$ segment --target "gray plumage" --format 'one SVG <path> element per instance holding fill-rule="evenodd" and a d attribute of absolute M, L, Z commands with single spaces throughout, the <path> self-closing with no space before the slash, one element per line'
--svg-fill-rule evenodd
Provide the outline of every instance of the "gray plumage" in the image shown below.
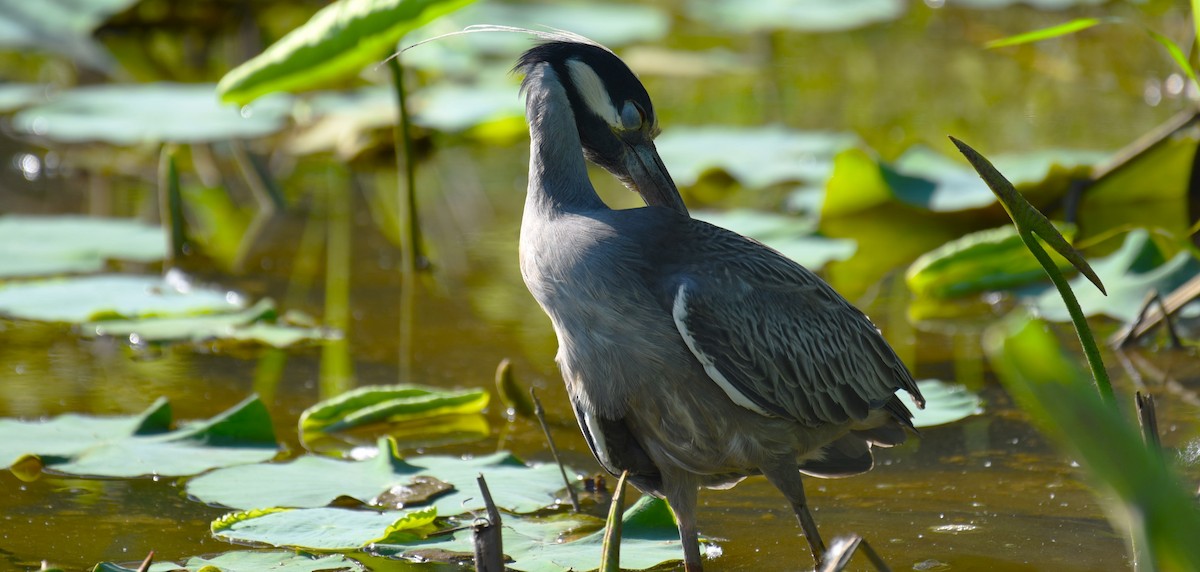
<path fill-rule="evenodd" d="M 601 465 L 614 475 L 628 469 L 633 483 L 645 492 L 667 498 L 679 518 L 687 570 L 700 570 L 695 521 L 697 487 L 729 487 L 749 475 L 764 474 L 790 500 L 818 561 L 825 550 L 807 508 L 799 471 L 830 477 L 857 474 L 872 468 L 869 444 L 888 446 L 903 442 L 912 415 L 894 394 L 902 388 L 923 402 L 912 376 L 868 319 L 810 271 L 754 240 L 691 218 L 651 143 L 659 128 L 646 90 L 618 58 L 597 44 L 555 40 L 533 48 L 520 58 L 531 138 L 529 185 L 520 237 L 520 268 L 529 290 L 550 317 L 559 341 L 557 360 L 581 429 Z M 588 179 L 584 156 L 616 175 L 646 200 L 648 207 L 614 212 L 601 201 Z"/>

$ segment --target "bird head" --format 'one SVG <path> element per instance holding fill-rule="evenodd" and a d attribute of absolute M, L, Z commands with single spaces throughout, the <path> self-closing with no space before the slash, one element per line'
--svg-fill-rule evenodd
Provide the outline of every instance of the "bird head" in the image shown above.
<path fill-rule="evenodd" d="M 573 36 L 568 39 L 557 39 L 545 42 L 525 52 L 513 70 L 526 73 L 542 63 L 550 65 L 567 95 L 586 158 L 616 176 L 630 189 L 640 194 L 648 205 L 664 206 L 686 214 L 687 210 L 653 143 L 660 130 L 653 105 L 645 88 L 625 63 L 607 48 L 583 38 Z"/>

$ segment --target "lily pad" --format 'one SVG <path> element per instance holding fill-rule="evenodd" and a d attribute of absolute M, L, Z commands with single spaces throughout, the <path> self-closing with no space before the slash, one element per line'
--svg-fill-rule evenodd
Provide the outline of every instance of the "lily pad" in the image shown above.
<path fill-rule="evenodd" d="M 1007 8 L 1016 5 L 1026 5 L 1039 10 L 1056 11 L 1082 6 L 1093 6 L 1105 3 L 1109 0 L 947 0 L 946 4 L 950 6 L 977 9 L 987 9 L 991 10 Z"/>
<path fill-rule="evenodd" d="M 186 340 L 198 342 L 213 339 L 232 340 L 261 343 L 275 347 L 287 347 L 306 340 L 330 339 L 334 335 L 322 329 L 276 323 L 277 313 L 274 302 L 270 299 L 263 299 L 253 306 L 241 311 L 207 315 L 126 320 L 110 319 L 82 324 L 81 331 L 86 335 L 127 337 L 140 343 L 149 343 Z"/>
<path fill-rule="evenodd" d="M 258 508 L 266 506 L 303 508 L 326 506 L 338 497 L 349 497 L 365 503 L 395 487 L 407 485 L 420 476 L 430 476 L 453 486 L 454 490 L 433 500 L 432 504 L 443 517 L 484 508 L 475 480 L 480 473 L 485 475 L 498 508 L 517 513 L 534 512 L 557 503 L 556 494 L 564 485 L 557 466 L 547 464 L 530 467 L 506 452 L 466 459 L 442 456 L 420 456 L 401 460 L 387 438 L 380 440 L 381 455 L 361 461 L 345 461 L 310 455 L 285 463 L 241 466 L 218 470 L 191 480 L 187 486 L 188 493 L 202 502 L 243 509 Z M 287 487 L 277 486 L 282 482 L 288 483 Z"/>
<path fill-rule="evenodd" d="M 0 278 L 95 272 L 103 269 L 107 260 L 116 259 L 139 262 L 153 262 L 165 258 L 166 248 L 162 228 L 130 219 L 111 219 L 77 216 L 52 216 L 8 215 L 0 217 Z"/>
<path fill-rule="evenodd" d="M 170 142 L 195 143 L 259 137 L 275 133 L 284 127 L 291 102 L 287 96 L 273 97 L 241 109 L 221 104 L 215 94 L 213 84 L 185 84 L 164 82 L 145 84 L 113 84 L 82 87 L 64 91 L 48 103 L 24 109 L 14 116 L 13 125 L 19 132 L 66 143 L 101 142 L 122 145 Z"/>
<path fill-rule="evenodd" d="M 1010 225 L 971 233 L 924 254 L 910 265 L 904 277 L 909 288 L 917 296 L 956 297 L 992 290 L 1011 289 L 1047 279 L 1045 272 L 1019 236 L 1015 226 Z M 1062 272 L 1073 268 L 1071 264 L 1051 249 L 1047 249 L 1051 257 Z M 1064 223 L 1057 226 L 1068 240 L 1074 233 L 1074 226 Z"/>
<path fill-rule="evenodd" d="M 855 241 L 848 239 L 831 239 L 815 234 L 816 221 L 793 216 L 742 209 L 723 212 L 700 212 L 693 214 L 696 218 L 760 241 L 808 268 L 816 270 L 832 261 L 845 260 L 853 256 L 856 249 Z"/>
<path fill-rule="evenodd" d="M 919 410 L 907 392 L 896 392 L 914 414 L 913 423 L 916 428 L 924 428 L 948 424 L 983 412 L 981 399 L 964 386 L 933 379 L 917 381 L 918 387 L 926 400 L 926 407 Z"/>
<path fill-rule="evenodd" d="M 487 406 L 489 394 L 482 390 L 447 390 L 410 384 L 364 386 L 319 403 L 305 410 L 301 415 L 299 422 L 301 433 L 316 431 L 337 431 L 367 424 L 388 421 L 410 420 L 450 414 L 477 413 Z"/>
<path fill-rule="evenodd" d="M 242 309 L 241 297 L 230 292 L 193 286 L 179 281 L 167 280 L 160 276 L 96 275 L 71 278 L 8 283 L 0 285 L 0 313 L 16 318 L 41 321 L 79 323 L 105 318 L 128 318 L 177 316 L 229 312 Z"/>
<path fill-rule="evenodd" d="M 1084 277 L 1078 276 L 1068 283 L 1078 299 L 1082 311 L 1088 316 L 1103 315 L 1126 322 L 1134 321 L 1148 292 L 1155 288 L 1161 293 L 1170 292 L 1200 272 L 1200 261 L 1184 250 L 1168 260 L 1153 242 L 1149 241 L 1149 233 L 1144 229 L 1137 229 L 1128 233 L 1120 249 L 1107 257 L 1088 261 L 1108 292 L 1107 296 L 1101 293 Z M 1048 288 L 1034 299 L 1033 303 L 1040 315 L 1048 320 L 1061 322 L 1070 321 L 1070 316 L 1056 289 Z"/>
<path fill-rule="evenodd" d="M 681 186 L 693 186 L 706 172 L 719 171 L 727 173 L 746 188 L 756 189 L 787 182 L 823 183 L 832 172 L 834 155 L 858 142 L 856 135 L 847 133 L 805 132 L 778 126 L 753 128 L 711 127 L 673 127 L 656 140 L 655 145 L 677 184 Z"/>
<path fill-rule="evenodd" d="M 689 15 L 721 29 L 742 33 L 751 33 L 775 30 L 794 30 L 812 32 L 832 32 L 849 30 L 881 22 L 895 20 L 905 12 L 906 4 L 901 0 L 807 0 L 799 2 L 792 0 L 762 0 L 755 2 L 742 2 L 735 0 L 691 0 L 687 6 Z"/>
<path fill-rule="evenodd" d="M 312 508 L 308 509 L 259 509 L 230 513 L 212 522 L 211 529 L 214 536 L 228 541 L 261 543 L 276 546 L 286 546 L 318 551 L 338 551 L 355 550 L 375 544 L 418 538 L 415 533 L 430 526 L 437 516 L 436 510 L 432 508 L 407 511 L 386 511 L 382 512 L 336 508 Z"/>
<path fill-rule="evenodd" d="M 366 568 L 358 562 L 340 554 L 315 556 L 289 551 L 260 551 L 240 550 L 209 556 L 194 556 L 182 564 L 167 562 L 157 562 L 151 565 L 149 572 L 174 572 L 180 570 L 191 572 L 202 572 L 216 570 L 223 572 L 365 572 Z M 136 572 L 138 564 L 128 567 L 106 562 L 97 565 L 93 572 Z"/>
<path fill-rule="evenodd" d="M 7 113 L 33 104 L 43 100 L 47 91 L 47 86 L 37 84 L 15 83 L 0 83 L 0 113 Z"/>
<path fill-rule="evenodd" d="M 486 123 L 519 118 L 524 129 L 524 105 L 519 97 L 514 97 L 514 85 L 506 82 L 492 82 L 472 85 L 441 84 L 423 89 L 414 93 L 411 99 L 414 111 L 413 123 L 424 127 L 450 133 L 462 132 Z"/>
<path fill-rule="evenodd" d="M 96 28 L 111 16 L 125 10 L 138 0 L 40 0 L 36 2 L 28 2 L 21 0 L 0 0 L 0 48 L 34 49 L 64 55 L 86 66 L 99 71 L 112 72 L 116 66 L 111 56 L 102 45 L 93 40 L 92 35 Z"/>
<path fill-rule="evenodd" d="M 67 474 L 104 477 L 171 476 L 193 475 L 213 468 L 266 461 L 276 455 L 277 447 L 269 416 L 264 405 L 254 396 L 208 420 L 170 431 L 171 411 L 165 400 L 160 400 L 139 417 L 119 419 L 91 419 L 81 416 L 67 415 L 45 422 L 0 420 L 0 460 L 10 465 L 25 455 L 38 455 L 48 469 Z"/>

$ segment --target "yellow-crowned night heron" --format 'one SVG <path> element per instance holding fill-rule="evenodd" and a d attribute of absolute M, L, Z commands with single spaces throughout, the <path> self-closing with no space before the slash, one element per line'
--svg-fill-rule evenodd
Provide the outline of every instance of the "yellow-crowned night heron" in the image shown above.
<path fill-rule="evenodd" d="M 824 477 L 863 473 L 873 467 L 870 445 L 890 446 L 903 442 L 913 415 L 894 394 L 902 388 L 924 403 L 910 373 L 868 318 L 807 269 L 754 240 L 690 217 L 651 140 L 659 131 L 655 111 L 644 87 L 620 59 L 602 46 L 572 35 L 541 34 L 547 41 L 522 54 L 516 69 L 523 73 L 531 140 L 529 183 L 520 237 L 520 262 L 525 284 L 551 319 L 559 341 L 558 362 L 580 427 L 599 464 L 615 475 L 627 470 L 638 489 L 667 500 L 677 515 L 687 571 L 701 570 L 695 520 L 698 487 L 728 488 L 749 475 L 762 474 L 788 498 L 818 562 L 825 549 L 807 507 L 800 472 Z M 608 209 L 589 182 L 584 157 L 612 172 L 647 201 L 648 207 L 625 210 Z"/>

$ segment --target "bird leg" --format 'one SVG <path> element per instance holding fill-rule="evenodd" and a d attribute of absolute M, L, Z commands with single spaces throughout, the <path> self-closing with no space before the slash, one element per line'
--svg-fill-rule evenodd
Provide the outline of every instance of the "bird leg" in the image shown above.
<path fill-rule="evenodd" d="M 664 494 L 678 521 L 680 537 L 684 554 L 685 572 L 702 572 L 702 568 L 696 526 L 696 519 L 698 487 L 694 480 L 690 476 L 677 473 L 668 476 L 664 470 L 663 479 Z"/>
<path fill-rule="evenodd" d="M 789 459 L 780 461 L 773 466 L 765 466 L 761 467 L 762 472 L 769 482 L 782 492 L 790 502 L 809 545 L 816 564 L 820 566 L 826 551 L 826 547 L 820 536 L 815 522 L 808 508 L 801 476 L 798 466 L 794 460 Z"/>

